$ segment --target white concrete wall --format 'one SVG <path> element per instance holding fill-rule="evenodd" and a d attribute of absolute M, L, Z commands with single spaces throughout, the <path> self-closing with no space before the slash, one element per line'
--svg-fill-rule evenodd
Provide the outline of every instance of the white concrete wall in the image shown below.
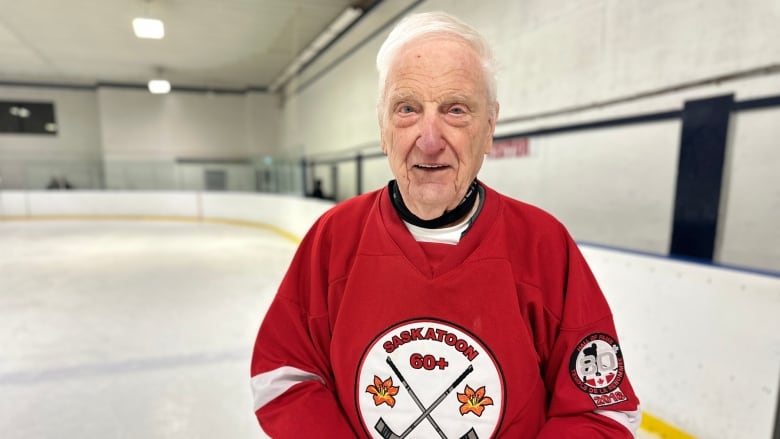
<path fill-rule="evenodd" d="M 247 121 L 245 117 L 245 98 L 243 94 L 214 94 L 187 92 L 172 93 L 165 95 L 153 95 L 144 90 L 101 87 L 97 93 L 100 110 L 102 143 L 105 156 L 108 160 L 143 157 L 168 159 L 177 157 L 200 158 L 226 158 L 245 157 L 249 151 Z"/>
<path fill-rule="evenodd" d="M 52 175 L 66 175 L 77 189 L 95 189 L 103 187 L 114 189 L 203 189 L 203 172 L 207 169 L 225 170 L 228 175 L 228 190 L 254 190 L 255 185 L 252 161 L 268 156 L 280 156 L 278 96 L 258 92 L 236 93 L 173 92 L 167 95 L 153 95 L 142 89 L 107 87 L 74 89 L 17 87 L 0 86 L 0 99 L 14 99 L 34 101 L 54 101 L 59 131 L 56 136 L 3 134 L 0 138 L 0 174 L 5 188 L 22 189 L 43 189 Z M 218 163 L 188 164 L 183 167 L 176 160 L 183 159 L 237 159 L 247 161 L 243 167 L 225 166 Z"/>
<path fill-rule="evenodd" d="M 483 167 L 485 179 L 507 195 L 540 206 L 554 213 L 570 230 L 577 239 L 601 244 L 665 254 L 670 246 L 677 169 L 679 122 L 673 121 L 629 126 L 612 129 L 584 131 L 530 138 L 530 155 L 522 158 L 488 159 Z"/>
<path fill-rule="evenodd" d="M 709 83 L 705 81 L 726 75 L 780 64 L 780 32 L 780 2 L 765 0 L 737 3 L 729 0 L 657 2 L 650 5 L 639 1 L 545 2 L 541 0 L 501 0 L 478 6 L 468 0 L 427 0 L 412 11 L 444 10 L 467 20 L 490 39 L 499 61 L 499 99 L 501 106 L 497 136 L 549 127 L 679 109 L 689 100 L 733 93 L 737 101 L 780 94 L 780 74 L 775 73 Z M 487 161 L 479 177 L 500 191 L 536 204 L 562 219 L 577 239 L 662 254 L 668 253 L 671 234 L 680 129 L 679 120 L 531 138 L 530 157 Z M 374 57 L 389 28 L 372 36 L 371 32 L 413 2 L 401 1 L 382 3 L 341 42 L 286 89 L 282 141 L 312 156 L 351 155 L 356 148 L 368 152 L 379 152 Z M 729 145 L 722 219 L 715 258 L 720 263 L 780 271 L 780 238 L 774 225 L 780 217 L 780 173 L 768 171 L 780 167 L 776 138 L 780 138 L 780 124 L 767 121 L 778 118 L 778 109 L 735 113 Z M 363 191 L 381 187 L 392 177 L 380 158 L 366 163 Z M 355 193 L 354 166 L 339 166 L 340 195 Z M 544 114 L 588 106 L 588 108 L 552 116 Z M 337 65 L 329 66 L 337 53 L 345 56 Z"/>
<path fill-rule="evenodd" d="M 584 2 L 574 0 L 560 1 L 553 6 L 542 0 L 498 0 L 475 7 L 471 0 L 427 0 L 410 12 L 440 10 L 455 14 L 471 23 L 490 40 L 499 63 L 499 100 L 501 104 L 500 121 L 616 99 L 780 63 L 780 45 L 770 43 L 780 40 L 780 27 L 774 25 L 780 18 L 780 7 L 775 0 L 757 0 L 745 3 L 722 0 L 708 1 L 705 8 L 698 0 L 653 3 L 652 7 L 643 2 L 603 0 Z M 288 128 L 297 132 L 283 134 L 283 141 L 294 137 L 296 142 L 303 142 L 308 154 L 349 148 L 377 141 L 375 54 L 390 28 L 375 35 L 371 33 L 412 2 L 399 0 L 378 6 L 349 33 L 357 37 L 341 40 L 329 51 L 347 55 L 337 65 L 318 76 L 333 60 L 334 56 L 324 56 L 310 67 L 300 80 L 288 87 L 284 115 Z M 641 103 L 632 110 L 647 111 L 656 101 L 677 107 L 697 90 Z M 698 90 L 700 95 L 748 90 L 751 84 L 740 83 Z M 777 93 L 775 81 L 763 88 L 765 93 Z M 521 128 L 500 126 L 499 132 Z"/>
<path fill-rule="evenodd" d="M 258 92 L 249 92 L 244 95 L 244 123 L 246 130 L 246 143 L 247 153 L 252 156 L 258 155 L 282 157 L 287 156 L 279 140 L 280 134 L 281 114 L 280 109 L 281 103 L 278 95 Z"/>
<path fill-rule="evenodd" d="M 256 157 L 274 154 L 277 150 L 278 103 L 276 97 L 259 93 L 231 94 L 193 92 L 176 92 L 166 95 L 152 95 L 144 90 L 109 88 L 99 88 L 98 93 L 100 108 L 102 142 L 106 167 L 106 187 L 113 189 L 168 189 L 185 188 L 195 190 L 205 189 L 204 172 L 209 169 L 226 171 L 228 190 L 251 190 L 255 189 L 254 170 L 249 161 Z M 246 165 L 226 165 L 218 163 L 179 163 L 176 159 L 218 160 L 233 159 L 248 160 Z"/>
<path fill-rule="evenodd" d="M 739 439 L 769 439 L 772 433 L 780 367 L 780 334 L 777 330 L 777 317 L 780 313 L 780 276 L 768 276 L 589 246 L 580 245 L 612 308 L 628 371 L 646 412 L 698 438 Z M 278 228 L 301 238 L 316 218 L 333 205 L 324 201 L 269 195 L 162 192 L 34 192 L 0 191 L 0 220 L 10 217 L 45 218 L 50 215 L 97 215 L 174 216 L 197 219 L 228 219 L 260 223 Z"/>

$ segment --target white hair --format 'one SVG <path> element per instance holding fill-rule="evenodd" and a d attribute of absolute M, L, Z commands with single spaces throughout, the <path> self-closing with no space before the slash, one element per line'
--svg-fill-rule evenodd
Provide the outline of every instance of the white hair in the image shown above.
<path fill-rule="evenodd" d="M 494 104 L 497 98 L 496 66 L 492 51 L 486 39 L 471 26 L 456 18 L 443 12 L 429 12 L 410 15 L 402 19 L 389 34 L 377 53 L 376 64 L 379 75 L 379 106 L 380 120 L 383 112 L 387 75 L 400 49 L 412 41 L 433 34 L 442 34 L 454 36 L 461 39 L 469 45 L 479 56 L 488 93 L 489 103 Z"/>

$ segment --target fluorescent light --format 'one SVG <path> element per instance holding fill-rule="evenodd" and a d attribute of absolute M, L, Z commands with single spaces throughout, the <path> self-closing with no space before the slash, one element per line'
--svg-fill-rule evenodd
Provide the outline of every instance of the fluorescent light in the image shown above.
<path fill-rule="evenodd" d="M 297 74 L 304 65 L 319 54 L 333 39 L 346 29 L 362 15 L 363 10 L 356 7 L 348 7 L 308 46 L 302 51 L 298 55 L 277 78 L 273 81 L 269 87 L 270 92 L 274 92 L 286 83 L 292 77 Z"/>
<path fill-rule="evenodd" d="M 344 10 L 336 20 L 333 21 L 329 27 L 333 32 L 339 32 L 347 27 L 355 21 L 363 12 L 362 8 L 354 7 L 349 7 Z"/>
<path fill-rule="evenodd" d="M 161 20 L 148 18 L 135 18 L 132 22 L 135 34 L 138 38 L 161 39 L 164 37 L 164 25 Z"/>
<path fill-rule="evenodd" d="M 169 93 L 171 89 L 171 85 L 169 81 L 162 79 L 153 79 L 148 82 L 148 88 L 151 93 L 156 94 L 164 94 Z"/>

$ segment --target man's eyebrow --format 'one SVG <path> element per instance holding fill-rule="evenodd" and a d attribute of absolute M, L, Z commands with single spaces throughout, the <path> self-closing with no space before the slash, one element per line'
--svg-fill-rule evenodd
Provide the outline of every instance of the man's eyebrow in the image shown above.
<path fill-rule="evenodd" d="M 452 93 L 444 93 L 435 100 L 446 103 L 452 103 L 456 102 L 461 103 L 470 103 L 476 101 L 475 97 L 468 94 L 457 92 Z M 416 94 L 404 91 L 398 91 L 389 94 L 388 98 L 388 102 L 395 103 L 407 101 L 414 101 L 418 99 Z"/>
<path fill-rule="evenodd" d="M 442 100 L 449 103 L 454 102 L 460 102 L 467 103 L 476 101 L 474 97 L 463 93 L 455 92 L 457 93 L 446 94 Z"/>
<path fill-rule="evenodd" d="M 388 100 L 393 103 L 405 101 L 414 100 L 414 94 L 409 92 L 403 91 L 398 91 L 390 94 Z"/>

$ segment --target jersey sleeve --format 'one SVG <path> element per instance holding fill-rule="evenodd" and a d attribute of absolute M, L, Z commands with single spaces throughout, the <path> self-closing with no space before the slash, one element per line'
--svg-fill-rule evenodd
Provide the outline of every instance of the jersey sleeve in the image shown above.
<path fill-rule="evenodd" d="M 549 357 L 543 365 L 543 376 L 549 397 L 547 421 L 538 439 L 550 439 L 564 437 L 593 438 L 633 438 L 641 418 L 638 401 L 627 375 L 622 351 L 619 344 L 610 308 L 597 282 L 573 239 L 564 231 L 565 255 L 555 276 L 557 284 L 552 292 L 557 298 L 557 304 L 551 308 L 559 321 L 558 329 L 549 346 Z"/>
<path fill-rule="evenodd" d="M 273 438 L 329 437 L 350 438 L 356 437 L 337 399 L 329 356 L 330 335 L 326 302 L 328 281 L 327 276 L 327 244 L 323 240 L 323 232 L 317 223 L 303 240 L 260 327 L 254 348 L 251 366 L 251 385 L 254 397 L 255 413 L 262 429 Z"/>

